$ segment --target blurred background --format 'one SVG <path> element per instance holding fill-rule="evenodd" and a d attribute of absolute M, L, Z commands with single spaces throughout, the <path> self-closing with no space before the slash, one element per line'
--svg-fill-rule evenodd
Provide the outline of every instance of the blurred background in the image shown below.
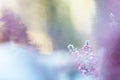
<path fill-rule="evenodd" d="M 43 74 L 47 74 L 46 75 L 48 79 L 45 80 L 83 80 L 80 72 L 75 69 L 72 61 L 69 55 L 70 54 L 68 51 L 67 47 L 70 43 L 79 48 L 83 46 L 84 42 L 85 41 L 89 39 L 94 48 L 94 43 L 95 43 L 93 35 L 93 31 L 92 29 L 95 21 L 96 9 L 96 0 L 0 0 L 0 42 L 3 43 L 6 41 L 15 43 L 14 42 L 20 45 L 24 45 L 31 46 L 38 51 L 39 55 L 39 60 L 40 69 L 43 70 Z M 57 75 L 58 74 L 60 75 L 56 78 L 53 76 Z M 88 80 L 92 80 L 90 79 L 85 79 Z M 54 79 L 52 78 L 50 77 L 54 77 Z"/>
<path fill-rule="evenodd" d="M 96 11 L 96 5 L 95 0 L 33 0 L 10 0 L 1 0 L 0 3 L 0 9 L 2 10 L 6 8 L 8 8 L 13 11 L 16 15 L 20 17 L 21 21 L 26 25 L 27 29 L 27 31 L 30 41 L 31 44 L 35 44 L 39 49 L 42 52 L 47 54 L 47 52 L 52 52 L 58 50 L 67 50 L 66 46 L 69 44 L 74 44 L 74 45 L 79 47 L 80 46 L 83 44 L 84 40 L 91 40 L 94 42 L 92 39 L 93 39 L 92 34 L 92 27 L 94 23 L 94 19 Z M 0 12 L 2 13 L 2 11 Z M 2 14 L 0 15 L 2 16 Z M 2 25 L 1 26 L 2 28 Z"/>

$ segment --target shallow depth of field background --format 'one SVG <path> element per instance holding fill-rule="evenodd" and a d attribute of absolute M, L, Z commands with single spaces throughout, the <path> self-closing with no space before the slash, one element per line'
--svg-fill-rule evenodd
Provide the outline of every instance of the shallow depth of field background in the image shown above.
<path fill-rule="evenodd" d="M 28 34 L 31 41 L 30 43 L 37 45 L 41 53 L 42 52 L 48 54 L 51 52 L 58 50 L 67 50 L 66 47 L 69 44 L 74 44 L 74 45 L 79 47 L 80 46 L 84 43 L 84 40 L 91 40 L 93 44 L 92 28 L 94 21 L 96 10 L 96 4 L 95 0 L 5 0 L 1 0 L 0 3 L 0 9 L 7 8 L 11 9 L 12 10 L 18 15 L 19 15 L 22 20 L 23 23 L 27 25 Z M 2 24 L 1 22 L 1 26 L 2 28 Z"/>
<path fill-rule="evenodd" d="M 0 18 L 2 18 L 4 14 L 3 13 L 4 9 L 7 9 L 14 13 L 15 15 L 19 16 L 21 22 L 26 25 L 27 31 L 26 29 L 27 36 L 29 39 L 28 43 L 35 46 L 39 53 L 39 60 L 40 70 L 42 70 L 40 77 L 44 74 L 44 78 L 45 77 L 49 79 L 42 79 L 45 80 L 85 80 L 83 79 L 82 78 L 81 73 L 73 68 L 73 64 L 71 59 L 70 58 L 70 54 L 67 48 L 68 44 L 72 44 L 77 47 L 80 48 L 84 45 L 84 41 L 89 40 L 90 40 L 91 46 L 96 47 L 94 38 L 93 33 L 93 26 L 95 22 L 96 10 L 96 1 L 94 0 L 0 0 Z M 4 27 L 4 21 L 0 21 L 0 31 L 5 28 Z M 1 36 L 2 32 L 1 32 L 0 33 L 0 39 L 1 44 L 4 43 L 4 39 L 2 42 L 2 38 L 7 36 Z M 10 41 L 11 43 L 13 39 L 11 37 Z M 18 43 L 20 44 L 18 45 L 24 45 L 22 44 Z M 18 54 L 17 57 L 19 57 Z M 23 58 L 19 59 L 22 60 L 22 59 Z M 15 64 L 17 63 L 12 63 Z M 18 68 L 19 70 L 19 65 Z M 30 66 L 25 66 L 28 67 Z M 37 79 L 32 79 L 35 80 Z"/>

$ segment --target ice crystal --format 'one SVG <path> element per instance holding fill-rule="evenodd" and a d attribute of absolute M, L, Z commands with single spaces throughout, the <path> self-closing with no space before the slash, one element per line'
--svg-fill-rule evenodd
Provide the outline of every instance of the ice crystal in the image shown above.
<path fill-rule="evenodd" d="M 75 48 L 72 44 L 68 45 L 68 48 L 70 52 L 72 57 L 74 57 L 71 59 L 74 59 L 74 62 L 78 69 L 81 73 L 82 75 L 86 76 L 91 75 L 89 76 L 94 76 L 95 77 L 97 75 L 96 70 L 96 63 L 95 54 L 93 53 L 93 49 L 89 43 L 89 40 L 85 41 L 85 43 L 81 49 Z"/>

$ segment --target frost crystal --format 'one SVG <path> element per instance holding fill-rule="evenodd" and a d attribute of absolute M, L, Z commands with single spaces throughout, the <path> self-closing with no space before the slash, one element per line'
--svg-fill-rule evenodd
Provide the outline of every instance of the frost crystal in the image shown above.
<path fill-rule="evenodd" d="M 85 43 L 81 49 L 75 48 L 72 44 L 68 45 L 68 48 L 70 52 L 72 57 L 73 57 L 74 62 L 76 65 L 78 69 L 81 73 L 83 76 L 91 76 L 96 77 L 97 73 L 96 72 L 96 63 L 95 54 L 93 53 L 93 49 L 89 43 L 89 40 L 85 41 Z"/>

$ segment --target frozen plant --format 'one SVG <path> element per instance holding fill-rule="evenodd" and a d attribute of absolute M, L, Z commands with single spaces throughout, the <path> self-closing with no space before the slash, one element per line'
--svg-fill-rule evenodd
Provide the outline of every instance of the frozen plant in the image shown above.
<path fill-rule="evenodd" d="M 97 73 L 96 72 L 96 64 L 95 53 L 94 55 L 93 50 L 90 44 L 89 45 L 89 40 L 85 41 L 85 43 L 81 49 L 75 48 L 72 44 L 68 45 L 68 48 L 71 54 L 72 58 L 74 61 L 74 62 L 78 69 L 81 73 L 82 75 L 88 77 L 86 76 L 91 76 L 96 77 Z"/>

